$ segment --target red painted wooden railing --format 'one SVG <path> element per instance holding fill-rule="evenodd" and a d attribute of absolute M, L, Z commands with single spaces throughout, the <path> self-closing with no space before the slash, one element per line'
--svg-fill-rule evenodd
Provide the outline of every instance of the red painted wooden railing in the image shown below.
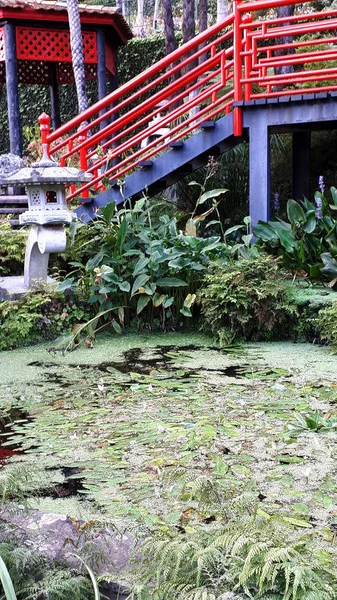
<path fill-rule="evenodd" d="M 170 143 L 186 139 L 200 129 L 202 121 L 215 119 L 234 111 L 234 135 L 242 135 L 242 109 L 240 101 L 337 90 L 337 10 L 314 12 L 311 0 L 260 0 L 249 2 L 234 0 L 232 14 L 158 62 L 53 132 L 50 131 L 50 118 L 44 114 L 39 118 L 42 142 L 47 144 L 50 154 L 56 156 L 63 165 L 80 163 L 81 168 L 94 174 L 92 181 L 78 189 L 71 188 L 68 200 L 76 196 L 88 197 L 90 187 L 97 192 L 104 190 L 104 179 L 122 179 L 139 167 L 139 163 L 152 158 L 166 150 Z M 301 13 L 285 18 L 277 18 L 277 7 L 290 4 L 301 5 Z M 162 107 L 159 103 L 165 103 L 165 115 Z M 159 135 L 164 128 L 164 135 Z"/>

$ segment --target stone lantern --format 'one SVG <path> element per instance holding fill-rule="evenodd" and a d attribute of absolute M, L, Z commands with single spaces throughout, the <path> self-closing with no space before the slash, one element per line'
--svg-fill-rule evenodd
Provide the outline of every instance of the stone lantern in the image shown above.
<path fill-rule="evenodd" d="M 17 168 L 4 176 L 0 177 L 0 184 L 6 186 L 12 186 L 16 188 L 25 187 L 28 199 L 29 209 L 20 216 L 20 225 L 32 225 L 27 243 L 25 258 L 24 275 L 24 288 L 29 289 L 38 281 L 48 281 L 48 262 L 50 253 L 63 252 L 66 247 L 66 236 L 64 225 L 69 223 L 77 217 L 68 209 L 66 199 L 66 186 L 90 181 L 92 175 L 73 167 L 62 167 L 48 157 L 46 146 L 45 145 L 42 159 L 31 166 L 24 166 L 17 171 Z"/>

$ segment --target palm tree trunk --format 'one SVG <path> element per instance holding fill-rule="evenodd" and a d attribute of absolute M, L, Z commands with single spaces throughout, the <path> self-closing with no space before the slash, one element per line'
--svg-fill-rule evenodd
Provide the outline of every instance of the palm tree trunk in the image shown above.
<path fill-rule="evenodd" d="M 88 108 L 88 102 L 86 90 L 85 75 L 83 46 L 81 30 L 80 16 L 79 11 L 78 0 L 67 0 L 67 5 L 70 34 L 70 42 L 72 57 L 72 63 L 76 88 L 79 114 Z"/>

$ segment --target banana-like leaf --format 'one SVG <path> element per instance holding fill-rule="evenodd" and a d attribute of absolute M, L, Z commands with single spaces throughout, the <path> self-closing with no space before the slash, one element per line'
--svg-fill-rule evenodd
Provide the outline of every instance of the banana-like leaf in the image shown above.
<path fill-rule="evenodd" d="M 6 599 L 7 600 L 17 600 L 17 599 L 11 578 L 8 571 L 6 566 L 2 558 L 0 556 L 0 578 L 3 589 Z"/>

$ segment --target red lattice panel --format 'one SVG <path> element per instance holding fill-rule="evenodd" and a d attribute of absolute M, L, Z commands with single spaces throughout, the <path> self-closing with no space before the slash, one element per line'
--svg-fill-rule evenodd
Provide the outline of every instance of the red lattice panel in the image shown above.
<path fill-rule="evenodd" d="M 17 27 L 16 32 L 17 58 L 22 60 L 41 61 L 66 62 L 71 62 L 70 35 L 69 31 L 40 29 L 36 29 L 23 27 Z M 85 63 L 97 63 L 96 32 L 83 31 L 82 35 Z"/>
<path fill-rule="evenodd" d="M 74 83 L 74 78 L 72 66 L 71 64 L 62 63 L 58 63 L 56 66 L 57 76 L 57 80 L 59 85 L 66 84 L 70 84 Z M 86 81 L 93 80 L 97 79 L 97 65 L 87 64 L 85 66 L 85 75 Z"/>
<path fill-rule="evenodd" d="M 4 61 L 5 59 L 4 39 L 4 29 L 2 26 L 0 29 L 0 61 Z"/>

